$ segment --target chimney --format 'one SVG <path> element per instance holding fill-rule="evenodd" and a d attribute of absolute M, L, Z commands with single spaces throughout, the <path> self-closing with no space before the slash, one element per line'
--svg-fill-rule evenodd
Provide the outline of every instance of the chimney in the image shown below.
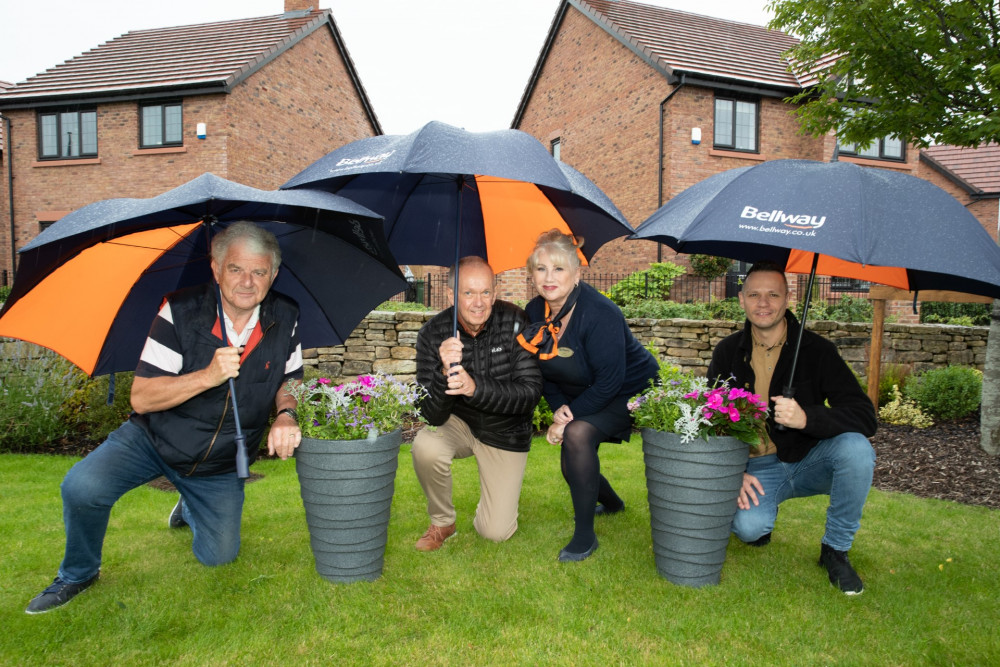
<path fill-rule="evenodd" d="M 285 13 L 302 11 L 307 12 L 313 9 L 315 5 L 315 0 L 284 0 L 284 9 Z"/>

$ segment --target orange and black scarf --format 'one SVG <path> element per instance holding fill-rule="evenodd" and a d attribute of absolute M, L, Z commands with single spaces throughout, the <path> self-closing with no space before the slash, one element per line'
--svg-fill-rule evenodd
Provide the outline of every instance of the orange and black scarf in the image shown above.
<path fill-rule="evenodd" d="M 545 320 L 541 322 L 534 322 L 528 325 L 522 333 L 517 336 L 517 341 L 522 347 L 541 360 L 548 360 L 558 355 L 558 334 L 561 330 L 562 320 L 573 308 L 579 296 L 581 289 L 578 283 L 567 298 L 559 312 L 552 318 L 549 303 L 545 301 Z"/>

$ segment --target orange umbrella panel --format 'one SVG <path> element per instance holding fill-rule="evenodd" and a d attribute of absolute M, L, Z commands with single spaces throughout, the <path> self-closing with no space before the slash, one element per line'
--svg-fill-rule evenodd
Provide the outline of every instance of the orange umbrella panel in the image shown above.
<path fill-rule="evenodd" d="M 87 373 L 92 374 L 112 323 L 125 300 L 141 275 L 163 255 L 200 226 L 200 222 L 138 232 L 100 243 L 85 249 L 54 270 L 12 306 L 0 320 L 0 335 L 28 341 L 56 351 Z M 81 293 L 81 286 L 86 286 L 86 293 Z"/>

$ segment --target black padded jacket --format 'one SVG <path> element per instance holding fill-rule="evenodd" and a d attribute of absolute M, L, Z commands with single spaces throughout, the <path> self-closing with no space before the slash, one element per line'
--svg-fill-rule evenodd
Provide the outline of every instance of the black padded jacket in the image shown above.
<path fill-rule="evenodd" d="M 442 425 L 452 413 L 467 423 L 475 436 L 484 444 L 509 451 L 528 451 L 533 433 L 532 415 L 541 393 L 542 381 L 536 360 L 516 342 L 515 337 L 528 323 L 523 309 L 499 299 L 494 304 L 491 315 L 478 335 L 472 337 L 459 326 L 459 335 L 463 345 L 463 367 L 476 383 L 476 390 L 472 397 L 446 395 L 447 384 L 439 354 L 440 343 L 452 336 L 453 307 L 440 312 L 425 324 L 419 332 L 416 347 L 417 381 L 429 392 L 420 403 L 421 415 L 433 426 Z"/>

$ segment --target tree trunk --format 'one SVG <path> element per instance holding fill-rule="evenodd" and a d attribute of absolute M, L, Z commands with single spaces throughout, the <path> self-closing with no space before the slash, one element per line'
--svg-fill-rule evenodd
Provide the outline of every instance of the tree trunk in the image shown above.
<path fill-rule="evenodd" d="M 987 345 L 983 379 L 981 407 L 981 448 L 990 455 L 1000 455 L 1000 299 L 993 301 L 990 330 Z"/>

